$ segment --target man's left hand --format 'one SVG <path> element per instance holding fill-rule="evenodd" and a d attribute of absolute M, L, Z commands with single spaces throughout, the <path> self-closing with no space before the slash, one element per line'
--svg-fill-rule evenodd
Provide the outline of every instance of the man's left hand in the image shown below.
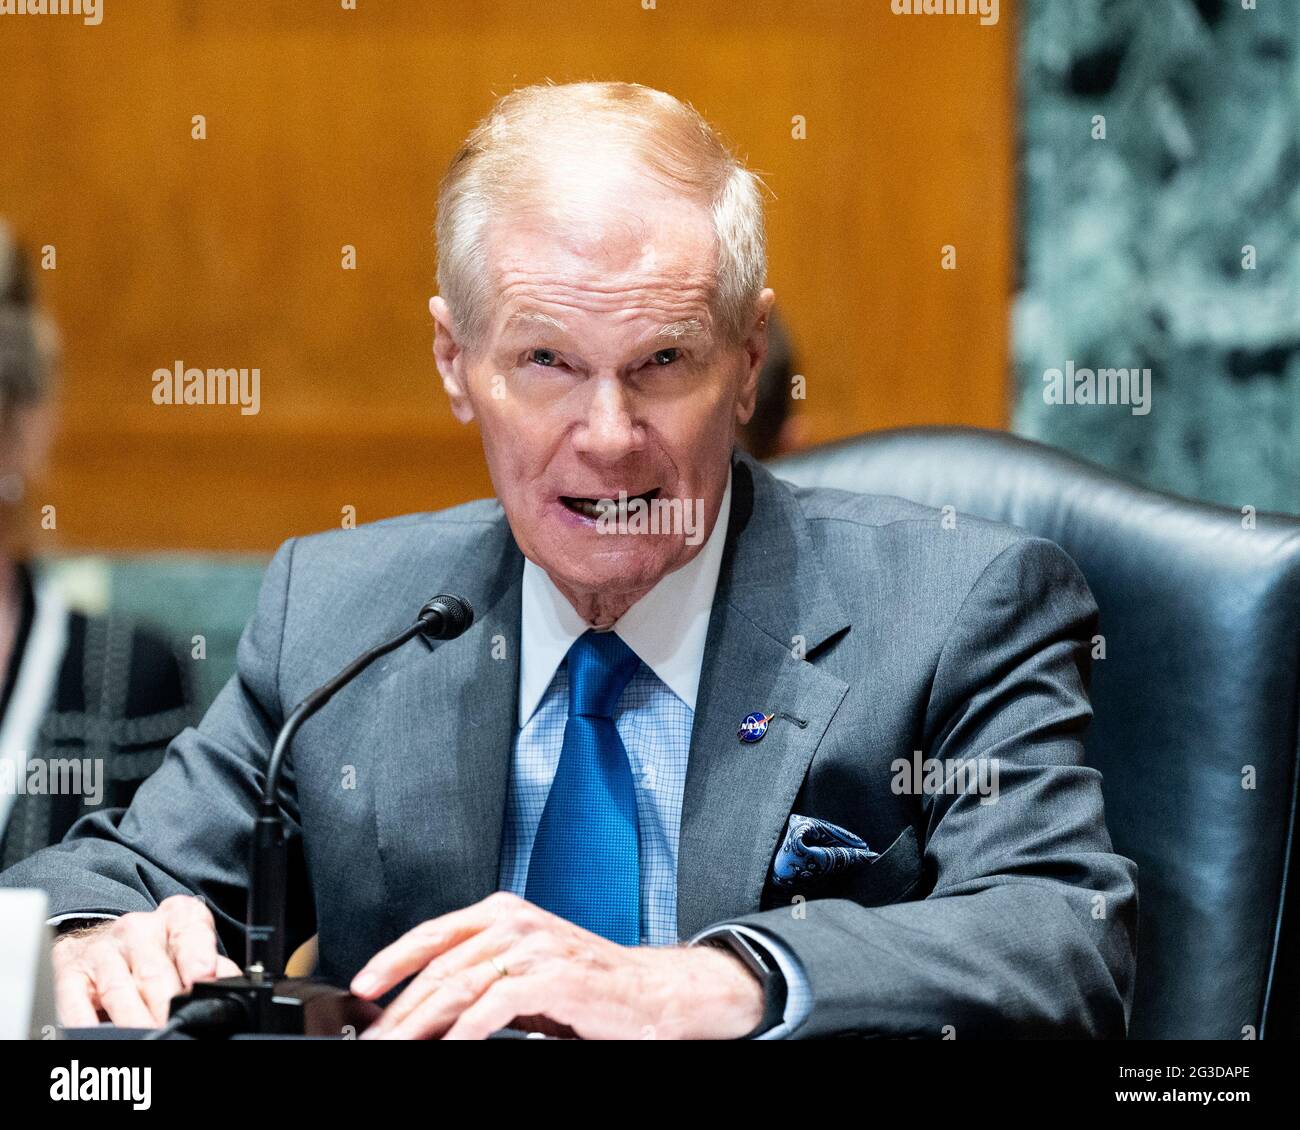
<path fill-rule="evenodd" d="M 351 982 L 354 995 L 374 1000 L 411 975 L 413 979 L 361 1038 L 366 1039 L 480 1039 L 505 1026 L 594 1039 L 724 1039 L 742 1037 L 758 1024 L 764 1005 L 762 986 L 734 955 L 708 946 L 628 947 L 609 941 L 508 892 L 496 892 L 473 906 L 421 923 L 372 958 Z"/>

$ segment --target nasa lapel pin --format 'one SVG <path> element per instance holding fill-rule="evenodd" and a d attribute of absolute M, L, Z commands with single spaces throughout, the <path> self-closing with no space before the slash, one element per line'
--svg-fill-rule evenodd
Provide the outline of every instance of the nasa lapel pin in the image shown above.
<path fill-rule="evenodd" d="M 751 744 L 761 741 L 768 731 L 768 726 L 774 715 L 762 712 L 752 712 L 743 719 L 738 731 L 739 740 L 744 743 Z"/>

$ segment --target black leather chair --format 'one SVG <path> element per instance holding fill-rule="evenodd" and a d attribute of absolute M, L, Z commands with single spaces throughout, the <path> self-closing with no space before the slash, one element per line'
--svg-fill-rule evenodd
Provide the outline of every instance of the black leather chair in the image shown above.
<path fill-rule="evenodd" d="M 918 428 L 876 433 L 808 451 L 772 464 L 774 472 L 797 483 L 892 495 L 1018 526 L 1056 542 L 1077 561 L 1099 602 L 1106 657 L 1093 663 L 1094 718 L 1087 742 L 1088 759 L 1103 773 L 1108 825 L 1116 848 L 1139 864 L 1138 969 L 1131 1038 L 1295 1038 L 1300 988 L 1296 830 L 1298 744 L 1300 740 L 1300 518 L 1260 512 L 1247 530 L 1241 512 L 1145 489 L 1052 448 L 1001 433 L 972 429 Z"/>

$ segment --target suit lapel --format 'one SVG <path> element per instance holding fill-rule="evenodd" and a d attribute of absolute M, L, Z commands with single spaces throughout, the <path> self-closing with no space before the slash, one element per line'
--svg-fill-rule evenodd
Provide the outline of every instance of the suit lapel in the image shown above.
<path fill-rule="evenodd" d="M 759 909 L 767 871 L 808 767 L 849 686 L 804 658 L 850 626 L 825 576 L 798 506 L 786 487 L 743 455 L 734 464 L 732 512 L 705 651 L 684 792 L 678 872 L 678 935 L 684 939 L 715 920 Z M 394 933 L 480 900 L 496 890 L 517 707 L 522 559 L 503 516 L 452 563 L 435 587 L 467 596 L 476 612 L 474 627 L 457 640 L 428 646 L 375 689 L 374 717 L 394 719 L 393 746 L 375 752 L 375 821 Z M 743 716 L 757 710 L 774 715 L 763 741 L 744 745 L 736 734 Z"/>
<path fill-rule="evenodd" d="M 380 752 L 376 790 L 377 835 L 394 928 L 399 933 L 422 921 L 477 902 L 497 889 L 499 857 L 516 712 L 522 559 L 503 518 L 485 532 L 437 584 L 441 590 L 464 594 L 475 609 L 475 623 L 457 640 L 431 645 L 384 687 L 383 715 L 395 719 L 394 747 Z"/>
<path fill-rule="evenodd" d="M 718 919 L 759 910 L 767 872 L 808 767 L 849 686 L 805 658 L 850 626 L 822 569 L 802 515 L 790 491 L 745 456 L 734 464 L 732 509 L 726 547 L 706 645 L 685 786 L 678 865 L 678 936 L 684 939 Z M 757 710 L 774 715 L 762 741 L 743 744 L 736 733 L 744 716 Z"/>

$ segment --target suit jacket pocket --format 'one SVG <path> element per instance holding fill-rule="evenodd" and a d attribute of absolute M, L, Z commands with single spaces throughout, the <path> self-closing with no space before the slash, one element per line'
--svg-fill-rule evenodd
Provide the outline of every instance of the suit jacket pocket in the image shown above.
<path fill-rule="evenodd" d="M 805 888 L 823 885 L 840 873 L 865 866 L 879 857 L 861 838 L 847 829 L 822 819 L 792 813 L 788 821 L 786 833 L 769 873 L 769 883 L 774 887 L 791 894 Z"/>
<path fill-rule="evenodd" d="M 795 899 L 846 898 L 865 906 L 879 906 L 902 900 L 921 882 L 924 866 L 914 829 L 908 824 L 883 853 L 872 852 L 866 842 L 849 830 L 819 818 L 791 815 L 787 830 L 768 875 L 761 905 L 765 908 L 788 905 Z"/>
<path fill-rule="evenodd" d="M 909 823 L 885 851 L 881 853 L 868 865 L 849 872 L 830 889 L 819 893 L 818 897 L 845 897 L 864 906 L 882 906 L 905 900 L 921 882 L 924 876 L 924 862 L 914 828 Z"/>

